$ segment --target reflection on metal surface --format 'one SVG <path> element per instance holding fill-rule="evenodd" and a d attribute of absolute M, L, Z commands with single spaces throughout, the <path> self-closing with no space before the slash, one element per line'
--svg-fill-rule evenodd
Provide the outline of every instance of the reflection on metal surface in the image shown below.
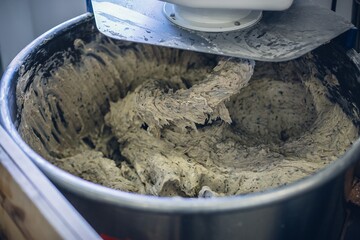
<path fill-rule="evenodd" d="M 112 38 L 182 49 L 215 54 L 275 62 L 295 59 L 329 41 L 352 27 L 351 23 L 329 10 L 313 4 L 308 0 L 301 0 L 295 1 L 292 7 L 286 11 L 276 12 L 265 12 L 261 21 L 252 28 L 229 32 L 215 33 L 192 31 L 180 28 L 168 21 L 162 12 L 163 2 L 155 0 L 142 1 L 138 0 L 106 0 L 92 0 L 93 7 L 97 28 L 104 34 Z"/>

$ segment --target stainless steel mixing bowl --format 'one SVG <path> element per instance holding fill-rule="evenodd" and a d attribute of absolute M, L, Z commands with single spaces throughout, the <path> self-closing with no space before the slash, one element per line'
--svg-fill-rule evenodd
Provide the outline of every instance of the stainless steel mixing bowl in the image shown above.
<path fill-rule="evenodd" d="M 0 114 L 1 123 L 16 142 L 61 191 L 75 207 L 89 222 L 97 232 L 124 239 L 140 240 L 145 239 L 308 239 L 338 239 L 346 216 L 345 207 L 355 165 L 360 157 L 360 141 L 356 142 L 344 155 L 324 169 L 313 175 L 292 184 L 263 192 L 237 196 L 207 199 L 162 198 L 127 193 L 106 188 L 83 180 L 67 173 L 52 165 L 38 154 L 25 143 L 17 132 L 18 110 L 16 103 L 16 85 L 21 74 L 36 65 L 40 66 L 56 53 L 66 49 L 73 49 L 73 40 L 80 38 L 89 43 L 99 34 L 94 26 L 94 20 L 92 14 L 84 14 L 52 29 L 37 39 L 21 51 L 9 66 L 3 76 L 0 87 Z M 340 85 L 338 89 L 330 89 L 336 98 L 332 100 L 338 102 L 348 114 L 356 114 L 356 107 L 360 107 L 360 65 L 356 62 L 357 56 L 352 51 L 348 52 L 335 44 L 329 44 L 314 51 L 314 55 L 321 73 L 329 70 L 339 78 Z"/>

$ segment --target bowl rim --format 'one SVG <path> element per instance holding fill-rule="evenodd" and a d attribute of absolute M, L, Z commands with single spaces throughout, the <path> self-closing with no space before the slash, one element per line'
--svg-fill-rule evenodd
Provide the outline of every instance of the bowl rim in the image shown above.
<path fill-rule="evenodd" d="M 24 48 L 13 60 L 6 69 L 0 82 L 0 122 L 11 137 L 20 147 L 26 154 L 52 181 L 56 185 L 73 193 L 78 194 L 90 199 L 121 207 L 152 212 L 169 213 L 210 213 L 239 210 L 248 210 L 253 208 L 264 207 L 296 197 L 317 189 L 327 184 L 339 176 L 343 176 L 350 167 L 355 165 L 359 158 L 360 154 L 360 139 L 356 140 L 351 148 L 347 150 L 345 154 L 324 168 L 309 176 L 287 185 L 265 190 L 265 191 L 252 193 L 241 195 L 206 199 L 171 197 L 162 197 L 150 196 L 124 192 L 112 189 L 92 183 L 70 174 L 59 168 L 53 165 L 42 157 L 23 141 L 18 132 L 11 118 L 10 105 L 7 95 L 10 91 L 12 85 L 17 83 L 17 73 L 20 71 L 22 63 L 32 54 L 38 51 L 40 47 L 60 35 L 86 22 L 94 21 L 93 14 L 86 13 L 69 20 L 53 28 L 36 39 Z"/>

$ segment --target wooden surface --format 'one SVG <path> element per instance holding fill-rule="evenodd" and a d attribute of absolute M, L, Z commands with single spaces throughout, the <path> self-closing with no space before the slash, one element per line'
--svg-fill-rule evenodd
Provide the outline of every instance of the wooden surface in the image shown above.
<path fill-rule="evenodd" d="M 12 239 L 25 240 L 25 239 L 19 228 L 17 227 L 15 223 L 8 214 L 2 206 L 0 208 L 0 239 Z"/>
<path fill-rule="evenodd" d="M 51 239 L 101 239 L 96 233 L 52 184 L 17 146 L 3 129 L 0 126 L 0 239 Z"/>

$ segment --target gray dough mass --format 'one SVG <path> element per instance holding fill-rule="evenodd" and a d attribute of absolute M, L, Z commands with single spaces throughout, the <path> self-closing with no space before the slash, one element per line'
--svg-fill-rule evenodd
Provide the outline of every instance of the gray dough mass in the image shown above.
<path fill-rule="evenodd" d="M 22 109 L 19 131 L 25 140 L 39 153 L 57 166 L 83 179 L 115 189 L 131 192 L 160 196 L 205 197 L 233 195 L 263 190 L 293 182 L 312 174 L 343 154 L 358 136 L 358 129 L 338 104 L 329 101 L 330 93 L 317 77 L 318 73 L 310 54 L 302 61 L 293 61 L 285 63 L 257 63 L 254 71 L 254 63 L 250 61 L 220 58 L 193 53 L 144 45 L 130 44 L 119 47 L 111 41 L 86 44 L 77 39 L 74 46 L 82 52 L 80 65 L 64 64 L 47 79 L 44 88 L 44 73 L 38 71 L 28 91 L 18 95 L 18 104 Z M 18 86 L 18 93 L 22 93 L 26 84 L 26 72 Z M 331 85 L 338 85 L 337 79 L 331 74 L 324 78 Z"/>

